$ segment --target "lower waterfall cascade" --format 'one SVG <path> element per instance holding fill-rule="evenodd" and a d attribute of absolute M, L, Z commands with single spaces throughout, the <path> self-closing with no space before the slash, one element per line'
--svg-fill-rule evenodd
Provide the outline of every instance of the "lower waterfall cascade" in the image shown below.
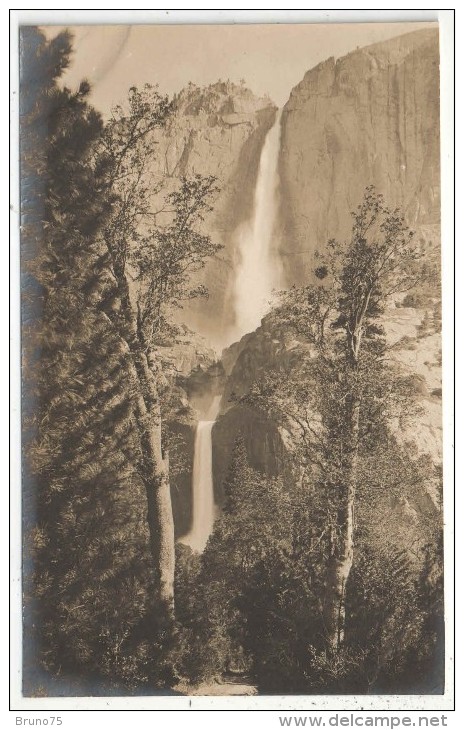
<path fill-rule="evenodd" d="M 194 449 L 194 455 L 192 485 L 193 513 L 191 530 L 179 541 L 197 552 L 202 552 L 212 531 L 215 517 L 216 509 L 214 499 L 214 489 L 212 469 L 212 429 L 219 411 L 221 395 L 216 395 L 206 415 L 206 420 L 200 420 L 197 425 Z"/>

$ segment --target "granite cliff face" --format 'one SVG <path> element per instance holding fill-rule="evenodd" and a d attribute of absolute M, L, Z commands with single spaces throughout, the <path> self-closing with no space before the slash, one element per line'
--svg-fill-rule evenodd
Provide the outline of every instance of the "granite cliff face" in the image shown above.
<path fill-rule="evenodd" d="M 383 194 L 390 207 L 399 207 L 406 217 L 408 224 L 417 230 L 426 230 L 427 238 L 439 239 L 440 203 L 439 127 L 439 53 L 437 29 L 427 29 L 404 35 L 382 43 L 359 49 L 335 61 L 332 57 L 308 72 L 291 93 L 282 115 L 282 136 L 280 160 L 281 194 L 281 252 L 287 283 L 301 284 L 311 276 L 314 252 L 322 249 L 329 238 L 344 239 L 351 229 L 350 213 L 359 203 L 366 186 L 372 184 Z"/>
<path fill-rule="evenodd" d="M 283 285 L 301 284 L 310 279 L 316 250 L 322 250 L 329 238 L 346 238 L 351 228 L 350 212 L 359 204 L 366 186 L 373 183 L 391 208 L 399 206 L 410 226 L 436 244 L 439 240 L 440 204 L 439 123 L 439 50 L 437 29 L 425 29 L 357 50 L 340 59 L 330 58 L 309 71 L 293 90 L 282 112 L 279 164 L 280 206 L 277 218 L 277 238 L 284 275 Z M 209 299 L 192 301 L 180 319 L 210 339 L 217 346 L 224 346 L 224 332 L 233 324 L 234 314 L 231 296 L 238 259 L 236 232 L 251 216 L 260 157 L 266 135 L 275 120 L 277 110 L 270 98 L 259 98 L 243 85 L 220 81 L 204 89 L 191 84 L 174 98 L 175 112 L 167 128 L 159 134 L 157 159 L 153 162 L 155 175 L 168 181 L 194 173 L 217 176 L 221 192 L 206 226 L 209 234 L 225 247 L 198 277 L 209 291 Z"/>

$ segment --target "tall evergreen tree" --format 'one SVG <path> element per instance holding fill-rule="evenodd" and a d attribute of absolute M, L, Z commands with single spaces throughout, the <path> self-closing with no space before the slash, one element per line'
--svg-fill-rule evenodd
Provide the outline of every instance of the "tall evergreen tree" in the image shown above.
<path fill-rule="evenodd" d="M 162 224 L 153 218 L 147 197 L 147 166 L 154 148 L 149 135 L 166 121 L 170 104 L 155 92 L 131 90 L 127 115 L 119 109 L 106 126 L 88 103 L 89 85 L 84 81 L 76 93 L 58 85 L 59 76 L 68 63 L 72 45 L 67 33 L 48 43 L 36 29 L 25 31 L 22 40 L 23 96 L 21 178 L 24 190 L 22 240 L 25 303 L 23 309 L 25 408 L 26 455 L 25 476 L 26 556 L 34 554 L 35 585 L 26 587 L 30 626 L 36 625 L 44 665 L 55 671 L 95 671 L 133 684 L 156 677 L 156 663 L 168 620 L 172 620 L 173 537 L 167 462 L 161 441 L 161 398 L 162 370 L 153 349 L 168 319 L 167 307 L 204 291 L 189 287 L 188 278 L 218 248 L 196 230 L 216 188 L 213 179 L 184 180 L 168 197 L 169 215 Z"/>
<path fill-rule="evenodd" d="M 100 307 L 116 291 L 109 272 L 107 253 L 98 238 L 98 230 L 111 213 L 111 200 L 102 177 L 93 164 L 93 152 L 103 130 L 101 117 L 87 104 L 88 85 L 83 83 L 75 94 L 56 83 L 71 54 L 70 37 L 64 33 L 49 43 L 33 28 L 22 37 L 25 95 L 35 94 L 22 122 L 23 163 L 22 174 L 33 178 L 29 199 L 37 211 L 33 219 L 23 208 L 22 248 L 26 298 L 34 294 L 34 308 L 24 321 L 24 374 L 31 406 L 26 411 L 32 439 L 26 473 L 30 474 L 24 502 L 29 548 L 35 552 L 35 588 L 28 593 L 38 612 L 32 616 L 39 634 L 45 666 L 70 671 L 81 665 L 102 670 L 106 655 L 143 613 L 143 601 L 133 599 L 150 579 L 145 558 L 147 541 L 144 490 L 134 468 L 139 454 L 133 434 L 130 393 L 127 388 L 128 360 Z M 34 79 L 26 76 L 33 67 Z"/>

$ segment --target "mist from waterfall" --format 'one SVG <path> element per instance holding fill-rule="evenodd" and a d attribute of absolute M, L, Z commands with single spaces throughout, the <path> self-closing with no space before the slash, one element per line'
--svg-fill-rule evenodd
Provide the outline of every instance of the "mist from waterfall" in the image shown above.
<path fill-rule="evenodd" d="M 280 285 L 281 267 L 274 240 L 276 215 L 278 208 L 278 190 L 279 184 L 278 165 L 281 131 L 281 110 L 279 110 L 273 125 L 267 134 L 261 153 L 258 173 L 254 196 L 254 204 L 251 219 L 239 227 L 236 234 L 238 243 L 239 261 L 237 266 L 234 287 L 234 300 L 235 326 L 233 330 L 234 339 L 238 340 L 246 333 L 253 331 L 258 327 L 263 316 L 268 311 L 273 289 Z"/>
<path fill-rule="evenodd" d="M 187 535 L 181 539 L 182 543 L 189 546 L 196 552 L 202 552 L 212 531 L 216 512 L 214 500 L 214 489 L 212 467 L 212 429 L 219 410 L 221 396 L 217 394 L 214 398 L 206 416 L 206 420 L 200 420 L 197 425 L 194 449 L 194 456 L 192 482 L 193 512 L 191 529 Z"/>

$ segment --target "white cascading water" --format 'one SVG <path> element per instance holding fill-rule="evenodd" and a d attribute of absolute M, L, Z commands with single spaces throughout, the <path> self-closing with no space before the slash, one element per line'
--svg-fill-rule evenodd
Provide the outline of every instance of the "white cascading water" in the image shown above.
<path fill-rule="evenodd" d="M 273 289 L 280 285 L 280 268 L 279 259 L 273 247 L 273 241 L 278 202 L 277 198 L 279 182 L 278 169 L 281 129 L 281 111 L 279 110 L 273 125 L 267 134 L 261 153 L 254 198 L 254 205 L 251 219 L 237 229 L 238 247 L 240 258 L 234 284 L 234 302 L 235 318 L 234 339 L 238 340 L 246 333 L 254 331 L 259 325 L 262 318 L 268 310 Z"/>
<path fill-rule="evenodd" d="M 236 233 L 240 258 L 237 268 L 234 286 L 234 300 L 235 326 L 231 335 L 232 341 L 240 339 L 243 335 L 256 329 L 268 309 L 273 289 L 280 284 L 280 266 L 273 245 L 278 189 L 278 159 L 280 147 L 280 110 L 272 127 L 267 134 L 261 153 L 251 219 L 240 226 Z M 221 396 L 216 396 L 208 412 L 206 420 L 200 420 L 197 425 L 194 452 L 192 488 L 193 498 L 193 514 L 191 531 L 180 540 L 197 552 L 202 552 L 213 529 L 215 514 L 214 491 L 212 469 L 212 429 L 219 410 Z"/>
<path fill-rule="evenodd" d="M 182 543 L 189 546 L 196 552 L 202 552 L 212 531 L 215 517 L 215 509 L 212 464 L 212 429 L 219 410 L 221 396 L 219 395 L 214 398 L 206 416 L 206 420 L 198 421 L 194 449 L 193 475 L 192 482 L 193 511 L 192 526 L 190 532 L 181 539 Z"/>

